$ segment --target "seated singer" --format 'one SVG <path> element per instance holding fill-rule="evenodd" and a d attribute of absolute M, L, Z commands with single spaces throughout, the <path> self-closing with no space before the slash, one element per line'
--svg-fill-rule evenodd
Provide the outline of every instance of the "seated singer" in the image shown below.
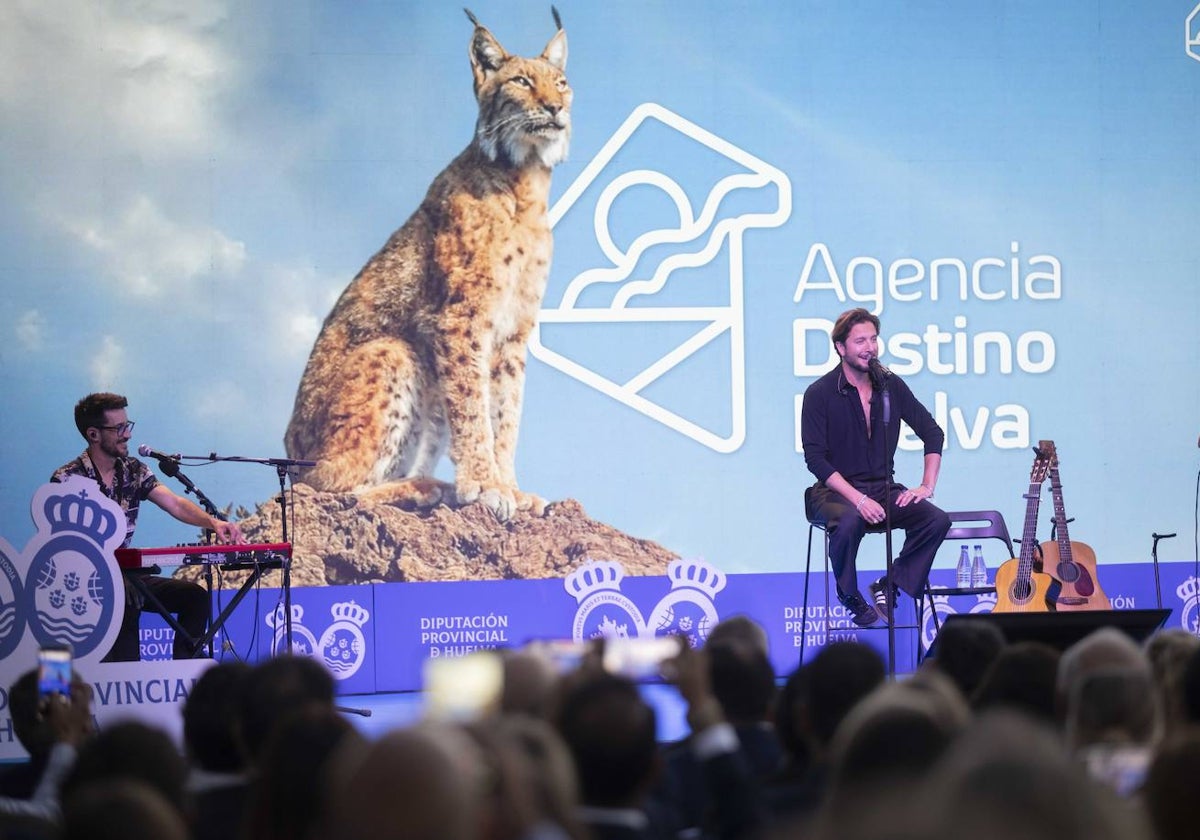
<path fill-rule="evenodd" d="M 49 480 L 59 483 L 74 474 L 95 480 L 102 493 L 119 504 L 126 515 L 126 534 L 122 547 L 128 546 L 134 534 L 140 502 L 149 499 L 181 522 L 215 531 L 219 542 L 240 543 L 244 541 L 238 525 L 211 516 L 193 502 L 177 495 L 160 482 L 144 463 L 129 454 L 128 444 L 134 424 L 126 415 L 126 397 L 110 393 L 93 393 L 80 400 L 75 407 L 76 426 L 87 442 L 87 448 L 80 456 L 56 470 Z M 148 587 L 193 639 L 203 636 L 209 620 L 210 608 L 208 592 L 196 583 L 149 574 L 144 580 Z M 137 590 L 127 585 L 125 589 L 125 611 L 119 635 L 104 661 L 136 661 L 140 659 L 139 626 L 140 612 L 147 607 Z M 187 641 L 176 633 L 172 656 L 178 660 L 194 656 Z"/>
<path fill-rule="evenodd" d="M 892 527 L 905 529 L 904 546 L 893 564 L 891 601 L 895 609 L 897 588 L 916 598 L 924 587 L 933 559 L 951 524 L 946 514 L 931 503 L 939 472 L 945 433 L 905 384 L 877 363 L 879 319 L 865 309 L 855 308 L 840 315 L 830 335 L 841 364 L 809 386 L 804 395 L 801 420 L 801 438 L 806 465 L 819 481 L 810 491 L 811 513 L 827 523 L 829 557 L 837 586 L 837 595 L 857 626 L 868 626 L 887 616 L 886 575 L 870 585 L 874 605 L 865 600 L 858 590 L 856 558 L 861 540 L 868 529 L 881 530 L 885 521 L 884 502 L 890 497 L 892 504 Z M 888 468 L 899 442 L 900 420 L 906 422 L 924 443 L 924 472 L 920 485 L 911 489 L 894 482 Z M 890 404 L 890 417 L 885 429 L 884 389 Z"/>

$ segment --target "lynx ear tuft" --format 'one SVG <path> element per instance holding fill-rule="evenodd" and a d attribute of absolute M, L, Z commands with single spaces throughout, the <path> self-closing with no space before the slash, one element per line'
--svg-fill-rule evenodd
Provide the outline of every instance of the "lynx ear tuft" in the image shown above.
<path fill-rule="evenodd" d="M 470 21 L 474 26 L 479 27 L 480 25 L 477 19 L 473 13 L 469 9 L 464 7 L 463 10 Z"/>
<path fill-rule="evenodd" d="M 483 27 L 469 10 L 464 8 L 468 18 L 474 23 L 475 28 L 470 44 L 469 55 L 473 73 L 475 88 L 477 95 L 482 84 L 509 58 L 508 54 L 487 28 Z"/>
<path fill-rule="evenodd" d="M 562 27 L 560 17 L 556 8 L 552 6 L 552 11 L 558 30 L 554 36 L 547 45 L 541 56 L 541 58 L 560 70 L 565 72 L 567 57 L 567 45 L 566 34 Z"/>

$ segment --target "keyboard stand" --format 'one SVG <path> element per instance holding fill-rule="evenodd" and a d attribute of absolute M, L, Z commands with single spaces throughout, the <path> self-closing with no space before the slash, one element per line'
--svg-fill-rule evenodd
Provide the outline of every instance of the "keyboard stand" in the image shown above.
<path fill-rule="evenodd" d="M 217 564 L 222 571 L 238 571 L 251 570 L 250 574 L 218 616 L 212 617 L 213 590 L 211 577 L 210 564 L 206 564 L 206 581 L 210 602 L 210 618 L 207 631 L 197 639 L 189 634 L 146 584 L 144 578 L 149 574 L 161 574 L 161 568 L 156 565 L 135 569 L 126 569 L 125 579 L 143 596 L 144 602 L 166 621 L 168 625 L 188 643 L 193 659 L 207 647 L 209 658 L 213 656 L 213 639 L 222 629 L 236 608 L 266 572 L 276 569 L 282 569 L 282 586 L 285 603 L 285 631 L 289 640 L 289 653 L 291 630 L 290 586 L 290 556 L 270 560 Z"/>

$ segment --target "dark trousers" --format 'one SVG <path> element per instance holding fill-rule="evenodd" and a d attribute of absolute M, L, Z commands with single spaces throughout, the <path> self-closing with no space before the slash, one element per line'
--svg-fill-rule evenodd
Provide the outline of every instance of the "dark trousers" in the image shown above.
<path fill-rule="evenodd" d="M 896 505 L 896 497 L 907 488 L 893 483 L 889 488 L 892 504 L 891 521 L 893 529 L 903 529 L 905 533 L 904 545 L 893 563 L 893 583 L 901 590 L 913 597 L 918 597 L 923 589 L 936 553 L 950 527 L 950 520 L 946 513 L 927 500 L 901 507 Z M 838 493 L 826 487 L 818 485 L 810 490 L 810 518 L 825 523 L 828 535 L 830 563 L 840 592 L 848 595 L 858 590 L 856 558 L 863 537 L 867 532 L 882 533 L 884 526 L 870 526 L 849 502 Z M 865 487 L 860 490 L 882 505 L 886 502 L 883 483 L 873 487 Z"/>
<path fill-rule="evenodd" d="M 195 640 L 203 635 L 208 625 L 210 610 L 209 596 L 205 588 L 193 582 L 147 574 L 142 576 L 143 582 L 169 612 L 176 615 L 178 621 Z M 154 608 L 148 602 L 143 604 L 141 594 L 127 580 L 124 614 L 120 631 L 111 649 L 102 661 L 140 661 L 140 616 L 142 611 L 155 612 Z M 193 656 L 189 642 L 176 632 L 173 650 L 173 659 L 187 659 Z"/>

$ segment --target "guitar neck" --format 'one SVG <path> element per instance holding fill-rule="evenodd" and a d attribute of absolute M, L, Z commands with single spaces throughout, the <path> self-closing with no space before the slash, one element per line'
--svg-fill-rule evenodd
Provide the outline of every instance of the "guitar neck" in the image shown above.
<path fill-rule="evenodd" d="M 1029 488 L 1024 497 L 1027 502 L 1021 545 L 1017 576 L 1019 581 L 1026 582 L 1031 578 L 1034 559 L 1034 547 L 1036 543 L 1036 532 L 1038 515 L 1040 508 L 1040 499 L 1041 483 L 1037 481 L 1031 481 Z"/>
<path fill-rule="evenodd" d="M 1061 558 L 1067 562 L 1071 562 L 1071 543 L 1069 535 L 1062 490 L 1057 464 L 1051 468 L 1050 473 L 1055 522 L 1055 541 L 1058 546 Z"/>

